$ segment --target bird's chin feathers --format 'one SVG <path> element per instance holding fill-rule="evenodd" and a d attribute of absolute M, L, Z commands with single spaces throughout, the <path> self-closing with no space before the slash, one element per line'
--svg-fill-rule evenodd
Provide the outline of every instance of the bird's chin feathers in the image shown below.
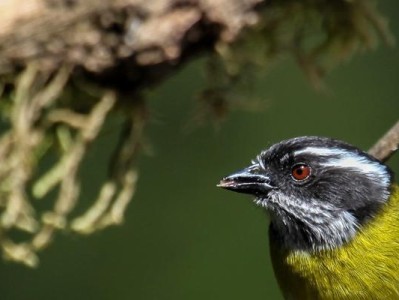
<path fill-rule="evenodd" d="M 267 208 L 268 206 L 268 202 L 267 198 L 262 197 L 258 197 L 253 200 L 256 205 L 261 207 L 263 208 Z"/>
<path fill-rule="evenodd" d="M 270 213 L 272 226 L 278 238 L 285 248 L 304 251 L 318 251 L 332 249 L 340 246 L 351 240 L 356 234 L 359 228 L 356 218 L 349 212 L 337 209 L 328 203 L 325 203 L 317 199 L 310 199 L 305 203 L 302 201 L 293 199 L 277 192 L 266 197 L 259 197 L 254 200 L 255 204 L 265 209 Z"/>

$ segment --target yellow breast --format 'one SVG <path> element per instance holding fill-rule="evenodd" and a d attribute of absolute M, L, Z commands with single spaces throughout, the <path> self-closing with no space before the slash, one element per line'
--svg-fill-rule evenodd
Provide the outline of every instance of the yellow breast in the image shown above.
<path fill-rule="evenodd" d="M 363 226 L 352 241 L 337 249 L 312 253 L 307 252 L 283 250 L 271 240 L 270 243 L 272 260 L 275 273 L 281 289 L 286 299 L 320 299 L 324 300 L 335 299 L 399 299 L 399 189 L 396 185 L 388 202 L 376 217 Z"/>

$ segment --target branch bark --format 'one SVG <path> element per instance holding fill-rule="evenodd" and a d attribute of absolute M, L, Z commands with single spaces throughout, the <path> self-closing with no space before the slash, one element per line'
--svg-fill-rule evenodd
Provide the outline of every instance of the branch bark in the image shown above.
<path fill-rule="evenodd" d="M 216 41 L 232 41 L 243 28 L 256 22 L 256 6 L 264 0 L 90 0 L 30 0 L 28 6 L 24 0 L 5 0 L 0 2 L 0 75 L 14 72 L 34 60 L 41 65 L 41 70 L 57 70 L 61 64 L 69 63 L 76 67 L 74 73 L 89 75 L 103 86 L 114 87 L 120 90 L 131 90 L 156 83 L 187 58 L 201 51 L 211 50 Z"/>
<path fill-rule="evenodd" d="M 387 161 L 399 148 L 399 121 L 397 121 L 376 143 L 373 147 L 370 148 L 369 153 L 371 155 L 383 162 Z"/>

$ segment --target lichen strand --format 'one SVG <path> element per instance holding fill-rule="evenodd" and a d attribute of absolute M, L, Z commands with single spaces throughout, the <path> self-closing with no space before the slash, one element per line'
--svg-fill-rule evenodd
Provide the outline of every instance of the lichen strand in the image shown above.
<path fill-rule="evenodd" d="M 89 151 L 90 146 L 98 137 L 107 117 L 115 107 L 119 95 L 111 91 L 96 91 L 100 96 L 86 112 L 79 112 L 64 106 L 59 99 L 68 80 L 71 71 L 71 67 L 63 67 L 52 77 L 48 78 L 40 72 L 37 64 L 30 64 L 16 81 L 15 95 L 8 95 L 9 114 L 1 114 L 4 127 L 0 141 L 0 184 L 0 231 L 0 247 L 6 259 L 22 263 L 28 266 L 35 266 L 39 263 L 37 253 L 49 244 L 57 231 L 70 230 L 83 234 L 87 234 L 105 227 L 122 223 L 125 210 L 135 191 L 137 172 L 133 165 L 140 148 L 141 138 L 146 118 L 144 102 L 136 100 L 123 116 L 125 120 L 119 143 L 115 148 L 113 158 L 109 160 L 109 172 L 99 189 L 98 196 L 93 199 L 92 204 L 81 216 L 70 217 L 80 200 L 82 181 L 79 175 L 79 170 Z M 38 208 L 37 201 L 50 201 L 52 209 L 43 210 Z M 25 239 L 17 241 L 14 237 L 17 231 L 24 232 Z M 46 158 L 50 155 L 54 158 L 51 166 Z M 43 165 L 47 165 L 44 172 L 39 172 Z"/>

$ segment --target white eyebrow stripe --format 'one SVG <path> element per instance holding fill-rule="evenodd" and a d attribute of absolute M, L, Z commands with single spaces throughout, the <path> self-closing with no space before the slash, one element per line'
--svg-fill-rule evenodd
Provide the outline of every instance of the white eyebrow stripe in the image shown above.
<path fill-rule="evenodd" d="M 345 150 L 336 148 L 332 148 L 312 147 L 308 147 L 301 150 L 299 150 L 293 153 L 296 157 L 296 155 L 305 154 L 310 154 L 322 156 L 336 156 L 351 155 L 351 153 Z"/>
<path fill-rule="evenodd" d="M 307 148 L 294 152 L 294 155 L 305 154 L 309 154 L 321 156 L 336 156 L 331 158 L 326 162 L 321 164 L 323 166 L 344 168 L 353 169 L 367 176 L 379 181 L 386 187 L 388 187 L 390 183 L 389 179 L 390 177 L 386 167 L 378 162 L 372 161 L 366 158 L 346 150 L 334 148 L 307 147 Z"/>

